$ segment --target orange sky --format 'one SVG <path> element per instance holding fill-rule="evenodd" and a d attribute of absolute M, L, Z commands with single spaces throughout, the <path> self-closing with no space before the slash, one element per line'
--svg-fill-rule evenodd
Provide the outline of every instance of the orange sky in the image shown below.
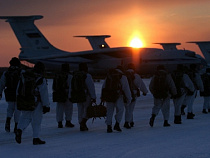
<path fill-rule="evenodd" d="M 145 47 L 152 47 L 161 48 L 160 46 L 152 43 L 169 42 L 179 42 L 183 44 L 177 47 L 180 49 L 188 49 L 200 54 L 200 51 L 196 45 L 185 43 L 188 41 L 210 41 L 210 0 L 177 0 L 173 2 L 166 0 L 114 0 L 113 2 L 108 0 L 64 0 L 60 1 L 56 0 L 20 0 L 16 1 L 12 0 L 0 0 L 0 16 L 35 15 L 43 15 L 44 18 L 35 22 L 35 23 L 51 44 L 63 50 L 70 51 L 74 51 L 87 50 L 92 49 L 86 39 L 78 38 L 74 38 L 75 35 L 111 35 L 111 38 L 106 39 L 107 43 L 112 47 L 116 47 L 127 46 L 130 39 L 136 32 L 144 42 Z M 0 52 L 1 56 L 0 61 L 0 66 L 8 66 L 8 63 L 11 57 L 18 56 L 20 46 L 15 36 L 8 23 L 5 23 L 4 20 L 0 20 Z"/>

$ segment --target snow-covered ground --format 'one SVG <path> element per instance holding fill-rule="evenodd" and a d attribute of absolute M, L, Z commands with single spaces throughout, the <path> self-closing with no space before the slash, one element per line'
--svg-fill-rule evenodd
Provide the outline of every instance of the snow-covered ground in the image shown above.
<path fill-rule="evenodd" d="M 23 133 L 21 145 L 16 143 L 14 133 L 6 133 L 4 130 L 7 104 L 4 98 L 4 96 L 0 102 L 0 158 L 49 158 L 113 158 L 130 158 L 134 157 L 149 158 L 210 158 L 210 114 L 202 114 L 202 109 L 203 99 L 199 95 L 196 99 L 194 105 L 194 112 L 196 115 L 194 120 L 189 120 L 183 115 L 182 120 L 183 124 L 179 125 L 173 124 L 173 113 L 174 109 L 171 101 L 171 113 L 169 122 L 172 127 L 163 127 L 163 122 L 162 113 L 160 112 L 155 121 L 154 128 L 150 127 L 148 123 L 150 118 L 153 101 L 151 93 L 146 96 L 142 96 L 138 99 L 134 113 L 135 125 L 132 129 L 127 129 L 123 128 L 124 120 L 121 122 L 122 132 L 120 133 L 115 131 L 112 133 L 107 133 L 106 128 L 105 119 L 96 119 L 92 124 L 92 119 L 88 121 L 89 132 L 80 132 L 77 117 L 77 107 L 75 103 L 74 107 L 73 118 L 72 122 L 75 124 L 75 128 L 66 128 L 58 129 L 55 117 L 55 103 L 52 102 L 52 89 L 51 91 L 52 80 L 48 80 L 49 86 L 49 93 L 51 104 L 51 109 L 50 113 L 45 114 L 43 118 L 41 133 L 41 139 L 47 141 L 45 145 L 32 146 L 32 129 L 30 125 Z M 99 103 L 100 92 L 103 80 L 95 83 L 98 98 L 97 101 Z M 144 79 L 144 81 L 148 87 L 150 79 Z M 14 126 L 14 123 L 12 119 L 11 130 Z"/>

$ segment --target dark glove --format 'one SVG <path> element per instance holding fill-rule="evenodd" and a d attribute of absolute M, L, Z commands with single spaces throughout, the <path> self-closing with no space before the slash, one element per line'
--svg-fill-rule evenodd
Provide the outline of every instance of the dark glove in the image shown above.
<path fill-rule="evenodd" d="M 131 102 L 135 102 L 137 100 L 134 98 L 132 98 Z"/>
<path fill-rule="evenodd" d="M 0 101 L 2 98 L 2 94 L 0 94 Z"/>
<path fill-rule="evenodd" d="M 137 89 L 137 93 L 136 96 L 139 97 L 140 97 L 140 91 L 141 90 Z"/>
<path fill-rule="evenodd" d="M 96 103 L 96 99 L 91 98 L 91 102 L 93 103 Z"/>
<path fill-rule="evenodd" d="M 50 112 L 50 107 L 43 106 L 43 114 L 48 113 L 46 112 Z"/>
<path fill-rule="evenodd" d="M 144 93 L 142 94 L 145 96 L 148 94 Z"/>

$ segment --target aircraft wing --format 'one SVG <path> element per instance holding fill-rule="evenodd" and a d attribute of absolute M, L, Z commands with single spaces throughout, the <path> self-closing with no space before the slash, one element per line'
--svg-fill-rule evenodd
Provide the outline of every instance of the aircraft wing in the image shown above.
<path fill-rule="evenodd" d="M 70 57 L 80 57 L 85 59 L 94 60 L 98 58 L 106 58 L 104 57 L 110 58 L 108 57 L 117 58 L 122 58 L 130 56 L 132 51 L 132 48 L 128 47 L 122 47 L 118 48 L 106 48 L 98 50 L 83 51 L 79 52 L 63 53 L 53 54 L 51 55 L 41 56 L 26 58 L 22 58 L 22 60 L 32 60 L 49 59 L 65 58 Z"/>
<path fill-rule="evenodd" d="M 136 49 L 129 47 L 119 47 L 115 48 L 106 48 L 98 50 L 94 50 L 77 52 L 65 53 L 42 56 L 33 57 L 22 59 L 23 60 L 34 60 L 53 59 L 66 58 L 70 57 L 74 58 L 78 57 L 86 61 L 87 62 L 93 62 L 98 59 L 119 58 L 125 58 L 133 56 L 131 55 L 153 52 L 158 52 L 162 51 L 162 49 L 154 48 L 144 48 Z"/>

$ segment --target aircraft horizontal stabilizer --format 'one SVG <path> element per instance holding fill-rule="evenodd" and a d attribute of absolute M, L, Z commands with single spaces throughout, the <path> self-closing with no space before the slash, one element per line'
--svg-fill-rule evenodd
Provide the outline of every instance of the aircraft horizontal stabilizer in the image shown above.
<path fill-rule="evenodd" d="M 210 43 L 210 41 L 192 41 L 188 42 L 185 43 L 193 43 L 197 44 L 202 43 Z"/>
<path fill-rule="evenodd" d="M 181 45 L 181 43 L 153 43 L 156 44 L 160 44 L 163 48 L 165 50 L 177 50 L 176 46 L 179 45 Z"/>
<path fill-rule="evenodd" d="M 6 22 L 17 21 L 33 20 L 43 19 L 42 18 L 44 17 L 41 15 L 32 15 L 30 16 L 0 16 L 0 19 L 6 19 Z"/>
<path fill-rule="evenodd" d="M 83 37 L 87 39 L 88 39 L 88 40 L 90 43 L 94 51 L 95 50 L 107 48 L 110 48 L 106 42 L 105 43 L 105 38 L 108 38 L 112 36 L 108 35 L 94 35 L 92 36 L 73 36 L 76 37 Z"/>

